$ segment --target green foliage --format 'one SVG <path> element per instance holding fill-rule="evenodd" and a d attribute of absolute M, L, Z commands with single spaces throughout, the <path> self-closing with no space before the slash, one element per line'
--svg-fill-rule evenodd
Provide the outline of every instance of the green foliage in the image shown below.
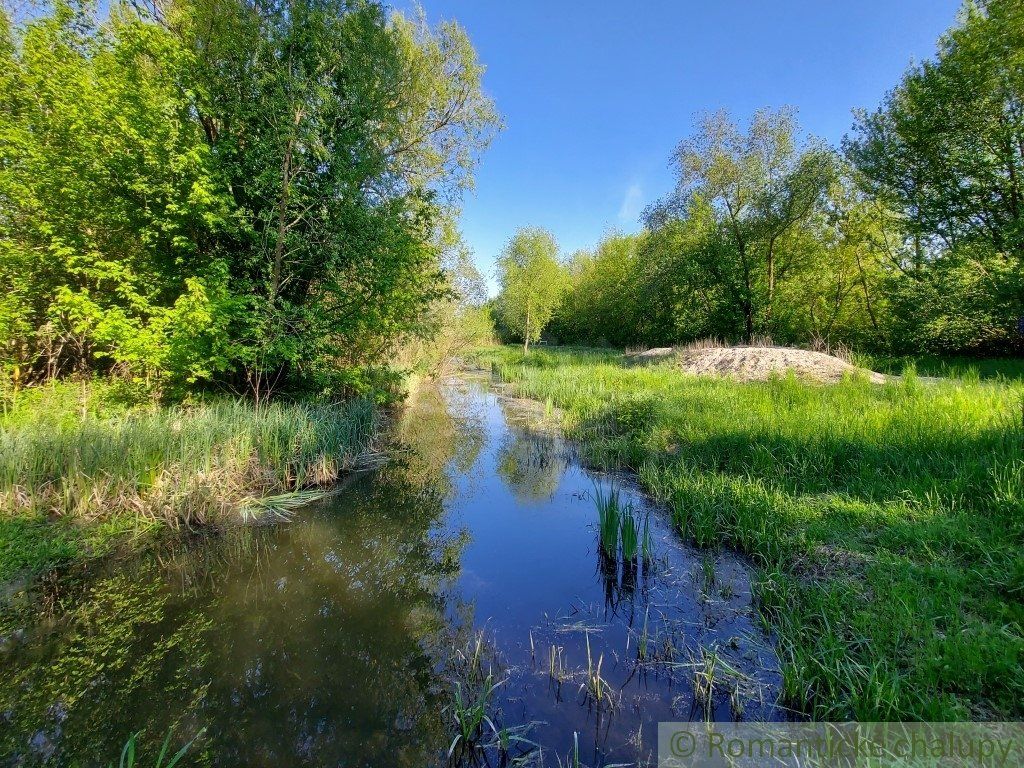
<path fill-rule="evenodd" d="M 237 520 L 242 512 L 288 508 L 287 496 L 330 483 L 367 457 L 377 409 L 367 400 L 352 400 L 343 405 L 277 402 L 256 407 L 246 401 L 222 399 L 191 406 L 163 407 L 151 403 L 127 405 L 114 387 L 53 384 L 21 397 L 0 420 L 0 579 L 22 571 L 36 573 L 61 562 L 104 553 L 129 533 L 145 533 L 160 523 L 193 525 Z"/>
<path fill-rule="evenodd" d="M 678 182 L 674 192 L 647 210 L 645 231 L 635 238 L 608 237 L 593 254 L 578 253 L 568 265 L 569 287 L 551 326 L 557 339 L 574 343 L 659 346 L 705 338 L 748 341 L 756 337 L 826 349 L 838 345 L 887 354 L 1016 354 L 1024 341 L 1018 325 L 1024 313 L 1024 87 L 1024 13 L 1015 0 L 967 1 L 958 24 L 941 40 L 936 59 L 912 67 L 876 113 L 859 113 L 854 136 L 844 141 L 844 158 L 817 140 L 801 138 L 791 109 L 758 111 L 743 132 L 723 112 L 708 116 L 672 156 Z"/>
<path fill-rule="evenodd" d="M 792 112 L 757 112 L 745 134 L 722 112 L 704 119 L 696 136 L 680 144 L 673 158 L 677 173 L 677 190 L 648 210 L 646 231 L 634 236 L 611 235 L 593 253 L 577 253 L 567 267 L 569 288 L 556 313 L 552 331 L 560 339 L 591 344 L 662 345 L 708 337 L 733 340 L 767 336 L 781 342 L 877 345 L 885 333 L 880 318 L 889 304 L 881 292 L 885 279 L 879 244 L 886 238 L 875 206 L 856 191 L 838 156 L 818 141 L 800 139 Z"/>
<path fill-rule="evenodd" d="M 191 746 L 202 734 L 203 730 L 194 738 L 172 755 L 168 755 L 173 728 L 167 734 L 156 759 L 155 768 L 174 768 L 185 756 Z M 137 761 L 136 753 L 138 748 L 138 738 L 140 734 L 133 734 L 126 742 L 121 752 L 117 768 L 135 768 Z M 114 768 L 112 763 L 109 768 Z"/>
<path fill-rule="evenodd" d="M 228 195 L 215 170 L 213 157 L 192 117 L 187 82 L 191 59 L 169 31 L 116 9 L 101 27 L 81 8 L 61 4 L 52 15 L 30 21 L 15 39 L 7 37 L 0 83 L 0 151 L 6 159 L 0 168 L 0 281 L 10 287 L 0 308 L 0 358 L 17 374 L 59 375 L 80 366 L 117 367 L 144 377 L 169 372 L 182 379 L 200 378 L 223 367 L 220 313 L 225 301 L 223 264 L 201 254 L 203 240 L 230 226 L 233 215 Z"/>
<path fill-rule="evenodd" d="M 643 264 L 639 257 L 640 237 L 629 235 L 612 234 L 601 242 L 594 253 L 581 252 L 573 255 L 566 269 L 566 291 L 551 323 L 551 332 L 556 338 L 591 344 L 610 344 L 620 346 L 633 342 L 636 327 L 641 320 L 639 309 L 648 301 L 638 293 L 639 286 L 644 285 L 641 275 Z"/>
<path fill-rule="evenodd" d="M 648 226 L 655 230 L 667 225 L 679 231 L 674 240 L 684 246 L 668 258 L 669 278 L 685 291 L 688 301 L 704 298 L 703 314 L 723 324 L 727 336 L 750 339 L 756 334 L 772 334 L 776 324 L 776 300 L 785 283 L 814 268 L 824 228 L 820 220 L 826 194 L 836 174 L 835 160 L 829 149 L 814 142 L 798 147 L 796 123 L 789 112 L 757 112 L 745 135 L 721 112 L 703 120 L 696 136 L 680 144 L 673 158 L 678 177 L 675 194 L 655 206 L 648 217 Z"/>
<path fill-rule="evenodd" d="M 754 385 L 688 376 L 666 367 L 626 368 L 607 355 L 553 350 L 527 357 L 505 347 L 481 354 L 521 395 L 551 401 L 563 411 L 565 427 L 583 442 L 593 460 L 612 466 L 627 462 L 638 468 L 642 483 L 669 508 L 683 533 L 703 547 L 732 546 L 750 554 L 761 569 L 757 595 L 765 615 L 779 632 L 784 658 L 785 694 L 790 703 L 822 719 L 898 720 L 905 719 L 951 720 L 1019 717 L 1024 689 L 1024 615 L 1019 598 L 1024 586 L 1024 475 L 1021 383 L 977 379 L 925 383 L 912 376 L 880 386 L 853 379 L 828 388 L 787 378 Z M 626 435 L 615 425 L 616 401 L 657 402 Z"/>
<path fill-rule="evenodd" d="M 536 342 L 551 319 L 562 295 L 564 282 L 562 267 L 558 260 L 558 246 L 551 234 L 539 228 L 527 228 L 519 230 L 498 258 L 500 292 L 497 303 L 502 324 L 524 342 L 524 351 L 528 351 L 530 342 Z"/>
<path fill-rule="evenodd" d="M 481 87 L 482 69 L 463 30 L 451 22 L 432 30 L 422 21 L 387 15 L 376 2 L 265 2 L 184 0 L 154 6 L 155 18 L 139 11 L 140 5 L 115 4 L 102 24 L 88 5 L 60 1 L 17 28 L 0 18 L 0 281 L 11 287 L 0 301 L 0 363 L 17 384 L 81 371 L 116 371 L 162 384 L 176 394 L 207 380 L 248 389 L 259 398 L 287 386 L 331 388 L 335 372 L 378 366 L 397 343 L 430 330 L 428 308 L 448 291 L 440 260 L 451 243 L 453 206 L 499 122 Z M 349 394 L 343 382 L 333 394 Z"/>
<path fill-rule="evenodd" d="M 902 351 L 925 350 L 932 352 L 1004 350 L 1021 347 L 1016 325 L 1024 292 L 1024 114 L 1019 106 L 1024 95 L 1024 12 L 1015 0 L 966 3 L 960 22 L 940 42 L 937 58 L 912 67 L 877 112 L 859 114 L 856 136 L 846 143 L 847 153 L 857 168 L 866 191 L 892 211 L 898 247 L 892 246 L 894 346 Z"/>

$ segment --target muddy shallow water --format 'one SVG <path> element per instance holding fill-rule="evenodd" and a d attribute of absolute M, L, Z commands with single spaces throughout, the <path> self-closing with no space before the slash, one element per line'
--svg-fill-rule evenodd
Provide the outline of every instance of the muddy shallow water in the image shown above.
<path fill-rule="evenodd" d="M 220 538 L 174 545 L 45 591 L 5 618 L 0 639 L 0 765 L 114 763 L 127 736 L 138 731 L 151 759 L 170 727 L 177 745 L 203 731 L 188 754 L 193 765 L 443 766 L 457 733 L 457 694 L 466 705 L 490 689 L 480 741 L 492 745 L 479 754 L 457 741 L 452 760 L 502 762 L 498 732 L 525 764 L 555 766 L 577 747 L 582 765 L 655 763 L 657 722 L 686 719 L 778 719 L 778 660 L 751 607 L 749 567 L 733 554 L 695 551 L 681 543 L 665 516 L 624 480 L 582 469 L 569 444 L 535 423 L 543 414 L 496 395 L 485 378 L 462 377 L 420 392 L 395 429 L 405 449 L 382 469 L 350 480 L 337 494 L 304 510 L 288 524 L 236 530 Z M 648 532 L 648 557 L 608 556 L 599 544 L 595 492 L 615 486 Z"/>

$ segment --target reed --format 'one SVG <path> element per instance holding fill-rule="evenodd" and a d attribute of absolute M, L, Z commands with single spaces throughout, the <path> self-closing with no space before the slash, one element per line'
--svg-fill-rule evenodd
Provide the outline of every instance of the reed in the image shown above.
<path fill-rule="evenodd" d="M 599 485 L 595 485 L 594 492 L 594 499 L 598 514 L 599 539 L 601 546 L 607 555 L 614 558 L 618 553 L 618 548 L 622 510 L 619 499 L 619 490 L 612 485 L 607 491 Z"/>
<path fill-rule="evenodd" d="M 246 401 L 222 398 L 195 405 L 163 407 L 146 401 L 118 409 L 95 403 L 88 387 L 60 383 L 26 395 L 0 419 L 0 527 L 5 527 L 3 541 L 19 521 L 64 520 L 100 524 L 114 519 L 139 522 L 122 526 L 136 529 L 149 522 L 194 526 L 268 514 L 286 515 L 347 472 L 377 460 L 371 441 L 377 424 L 377 408 L 369 401 L 357 400 L 342 404 L 272 403 L 257 407 Z M 0 577 L 18 567 L 48 567 L 52 562 L 15 563 L 0 550 Z M 52 535 L 74 535 L 82 526 L 57 526 Z"/>
<path fill-rule="evenodd" d="M 454 699 L 450 709 L 457 732 L 449 747 L 448 754 L 449 761 L 459 753 L 474 752 L 479 750 L 500 732 L 488 714 L 488 709 L 494 693 L 504 680 L 495 682 L 492 675 L 488 675 L 475 694 L 467 696 L 460 681 L 456 684 Z"/>
<path fill-rule="evenodd" d="M 640 535 L 635 513 L 631 504 L 627 504 L 623 510 L 620 523 L 620 537 L 622 558 L 627 562 L 636 560 L 639 553 L 640 543 Z"/>
<path fill-rule="evenodd" d="M 154 768 L 173 768 L 180 763 L 194 742 L 204 734 L 206 729 L 199 730 L 196 736 L 172 755 L 168 756 L 173 729 L 169 729 L 163 742 L 160 751 L 157 756 Z M 135 768 L 139 764 L 138 751 L 138 739 L 142 732 L 131 735 L 123 746 L 118 763 L 118 768 Z M 112 762 L 108 768 L 113 768 Z"/>
<path fill-rule="evenodd" d="M 595 664 L 593 660 L 589 638 L 589 632 L 586 636 L 587 660 L 587 667 L 585 681 L 579 688 L 586 693 L 588 699 L 598 708 L 605 706 L 610 707 L 614 705 L 613 690 L 608 682 L 602 677 L 601 670 L 603 663 L 603 652 L 598 658 Z"/>

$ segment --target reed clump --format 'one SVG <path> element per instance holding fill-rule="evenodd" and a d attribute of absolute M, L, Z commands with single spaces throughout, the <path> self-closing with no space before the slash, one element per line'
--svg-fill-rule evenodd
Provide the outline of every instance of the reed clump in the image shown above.
<path fill-rule="evenodd" d="M 345 473 L 372 460 L 377 411 L 371 401 L 357 400 L 342 404 L 322 404 L 275 402 L 258 406 L 244 400 L 220 398 L 193 405 L 163 406 L 145 401 L 124 406 L 107 404 L 82 385 L 56 384 L 22 404 L 9 405 L 0 419 L 0 525 L 13 526 L 12 520 L 48 520 L 80 527 L 114 519 L 185 526 L 233 522 L 245 516 L 284 514 Z M 5 569 L 0 546 L 0 573 Z"/>

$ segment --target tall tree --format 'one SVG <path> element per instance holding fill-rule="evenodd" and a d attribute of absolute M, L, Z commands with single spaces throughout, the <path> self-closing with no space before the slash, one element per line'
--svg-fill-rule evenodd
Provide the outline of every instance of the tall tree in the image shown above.
<path fill-rule="evenodd" d="M 749 339 L 757 333 L 772 333 L 775 303 L 780 283 L 807 261 L 807 229 L 821 210 L 822 200 L 835 176 L 834 154 L 815 140 L 798 144 L 798 129 L 792 111 L 758 111 L 743 134 L 723 111 L 704 118 L 695 136 L 681 143 L 673 156 L 678 181 L 674 193 L 648 211 L 648 224 L 653 230 L 680 219 L 688 219 L 701 235 L 691 255 L 739 318 L 743 336 Z"/>
<path fill-rule="evenodd" d="M 181 384 L 212 379 L 262 395 L 282 383 L 338 393 L 360 378 L 357 368 L 382 364 L 390 347 L 431 328 L 431 306 L 449 290 L 440 261 L 457 240 L 452 235 L 458 199 L 500 121 L 481 85 L 482 69 L 463 30 L 450 22 L 431 29 L 423 20 L 389 14 L 374 0 L 181 0 L 115 3 L 102 23 L 87 0 L 59 0 L 16 27 L 0 12 L 0 278 L 10 289 L 0 299 L 0 364 L 18 377 L 59 375 L 72 367 L 161 378 Z"/>
<path fill-rule="evenodd" d="M 846 142 L 846 152 L 860 172 L 865 191 L 894 213 L 907 244 L 905 260 L 895 266 L 901 279 L 893 285 L 900 303 L 915 321 L 903 333 L 916 347 L 923 343 L 937 351 L 965 351 L 1006 347 L 1016 335 L 1015 326 L 1024 304 L 1024 6 L 1017 0 L 988 0 L 965 4 L 960 23 L 941 39 L 936 59 L 911 68 L 876 113 L 859 113 L 855 135 Z"/>
<path fill-rule="evenodd" d="M 538 340 L 553 314 L 563 293 L 563 269 L 558 260 L 558 246 L 553 236 L 545 230 L 538 228 L 525 228 L 518 231 L 498 258 L 498 267 L 500 291 L 498 302 L 503 322 L 515 333 L 522 337 L 524 353 L 529 352 L 529 344 Z"/>
<path fill-rule="evenodd" d="M 641 236 L 614 233 L 605 237 L 594 252 L 581 251 L 573 255 L 566 267 L 566 291 L 552 324 L 554 334 L 560 338 L 588 343 L 622 345 L 635 341 L 637 320 L 636 311 L 642 304 L 646 304 L 646 297 L 637 296 L 638 248 Z"/>
<path fill-rule="evenodd" d="M 471 183 L 472 168 L 498 125 L 493 105 L 481 90 L 482 69 L 463 30 L 453 23 L 431 30 L 421 19 L 387 18 L 379 3 L 355 0 L 182 0 L 180 22 L 200 64 L 198 79 L 202 84 L 199 111 L 209 144 L 215 149 L 239 207 L 247 212 L 247 228 L 223 248 L 230 254 L 233 289 L 248 298 L 248 310 L 238 332 L 246 376 L 253 389 L 265 388 L 294 373 L 320 381 L 359 362 L 376 360 L 397 340 L 426 329 L 427 309 L 445 289 L 439 261 L 445 245 L 444 232 L 459 192 Z"/>

